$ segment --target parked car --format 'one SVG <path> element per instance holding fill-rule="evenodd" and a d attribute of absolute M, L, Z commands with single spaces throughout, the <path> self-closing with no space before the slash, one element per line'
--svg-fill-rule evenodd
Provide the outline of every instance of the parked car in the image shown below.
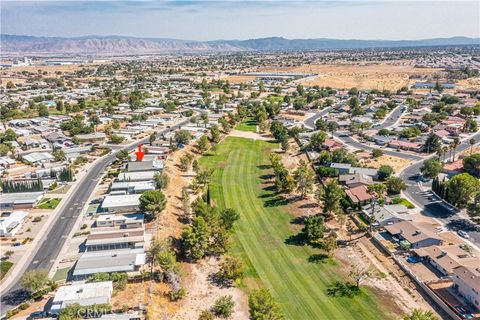
<path fill-rule="evenodd" d="M 458 233 L 458 235 L 466 239 L 469 239 L 469 237 L 468 233 L 462 230 L 460 230 L 456 233 Z"/>

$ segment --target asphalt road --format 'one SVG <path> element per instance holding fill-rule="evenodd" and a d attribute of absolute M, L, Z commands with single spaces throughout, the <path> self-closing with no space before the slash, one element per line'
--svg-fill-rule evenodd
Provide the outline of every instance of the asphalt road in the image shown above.
<path fill-rule="evenodd" d="M 326 115 L 332 108 L 333 107 L 328 107 L 318 112 L 314 115 L 312 117 L 308 118 L 305 120 L 304 121 L 305 126 L 311 128 L 309 129 L 315 130 L 316 128 L 315 122 L 320 118 Z"/>
<path fill-rule="evenodd" d="M 458 211 L 439 199 L 431 190 L 428 184 L 424 188 L 417 182 L 422 164 L 422 162 L 417 162 L 405 169 L 399 176 L 407 183 L 407 188 L 404 192 L 406 196 L 415 202 L 415 204 L 421 208 L 423 214 L 433 217 L 440 221 L 450 230 L 454 231 L 463 230 L 467 232 L 470 236 L 469 240 L 476 245 L 480 247 L 480 227 L 474 224 L 463 215 L 460 215 Z M 468 139 L 455 149 L 457 153 L 468 149 L 470 148 L 469 139 Z M 476 133 L 473 137 L 478 145 L 480 141 L 480 133 Z"/>
<path fill-rule="evenodd" d="M 421 185 L 418 181 L 423 160 L 427 158 L 418 155 L 382 148 L 384 154 L 395 156 L 415 161 L 413 164 L 403 170 L 399 176 L 406 182 L 407 188 L 403 193 L 418 206 L 423 214 L 435 218 L 449 230 L 453 231 L 464 230 L 469 234 L 469 240 L 476 245 L 480 247 L 480 227 L 474 224 L 467 218 L 465 214 L 461 214 L 454 208 L 450 206 L 435 195 L 431 190 L 431 183 Z M 338 133 L 334 135 L 345 144 L 353 147 L 357 149 L 370 150 L 377 148 L 362 142 L 357 141 L 348 136 L 343 136 Z M 395 124 L 403 112 L 401 107 L 397 107 L 381 125 L 376 127 L 379 129 L 384 128 L 388 128 Z M 457 153 L 466 150 L 471 147 L 468 138 L 455 149 Z M 317 116 L 305 120 L 305 124 L 314 122 L 321 116 Z M 480 143 L 480 132 L 473 136 L 477 144 Z"/>
<path fill-rule="evenodd" d="M 39 269 L 51 270 L 52 267 L 68 237 L 85 204 L 88 201 L 104 171 L 116 158 L 116 153 L 119 151 L 114 151 L 113 153 L 100 160 L 90 169 L 79 187 L 67 200 L 67 202 L 64 206 L 65 210 L 60 213 L 58 220 L 54 221 L 49 231 L 44 237 L 38 245 L 35 255 L 31 257 L 23 271 L 24 272 Z M 5 291 L 1 293 L 0 309 L 2 315 L 26 299 L 28 295 L 21 287 L 19 283 L 21 272 L 18 272 L 17 278 Z M 157 132 L 157 136 L 176 129 L 190 121 L 186 120 L 175 125 Z M 149 136 L 138 142 L 138 145 L 149 142 Z M 124 148 L 130 151 L 137 147 L 137 143 Z"/>

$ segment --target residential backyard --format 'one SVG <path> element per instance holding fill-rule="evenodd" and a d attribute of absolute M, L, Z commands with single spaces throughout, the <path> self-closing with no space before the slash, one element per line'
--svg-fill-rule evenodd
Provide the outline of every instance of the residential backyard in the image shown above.
<path fill-rule="evenodd" d="M 272 173 L 268 159 L 268 153 L 278 145 L 265 141 L 233 137 L 229 137 L 218 146 L 216 154 L 202 157 L 199 163 L 204 167 L 215 168 L 210 189 L 212 198 L 219 207 L 230 207 L 235 209 L 242 215 L 235 228 L 235 239 L 231 254 L 242 257 L 247 267 L 247 276 L 244 280 L 245 290 L 249 293 L 254 287 L 264 286 L 269 287 L 284 311 L 287 319 L 394 319 L 394 315 L 383 307 L 375 293 L 366 287 L 362 288 L 362 294 L 353 298 L 329 297 L 326 292 L 327 288 L 342 277 L 341 264 L 333 262 L 327 263 L 313 263 L 308 260 L 321 252 L 316 249 L 287 240 L 298 232 L 299 226 L 293 223 L 294 217 L 286 210 L 287 204 L 282 197 L 276 194 L 267 180 Z"/>

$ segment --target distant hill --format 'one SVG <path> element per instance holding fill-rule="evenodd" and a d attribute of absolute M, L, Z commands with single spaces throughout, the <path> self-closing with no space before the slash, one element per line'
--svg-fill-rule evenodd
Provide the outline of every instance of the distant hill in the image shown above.
<path fill-rule="evenodd" d="M 399 41 L 379 40 L 345 40 L 321 38 L 317 39 L 287 39 L 280 37 L 276 37 L 242 40 L 195 41 L 159 38 L 141 38 L 121 36 L 88 36 L 72 38 L 54 37 L 39 37 L 1 34 L 0 50 L 5 54 L 11 53 L 34 54 L 112 54 L 120 55 L 127 54 L 143 54 L 183 52 L 187 53 L 204 52 L 275 51 L 345 49 L 380 48 L 420 47 L 441 46 L 480 45 L 480 38 L 459 37 L 418 40 L 403 40 Z"/>

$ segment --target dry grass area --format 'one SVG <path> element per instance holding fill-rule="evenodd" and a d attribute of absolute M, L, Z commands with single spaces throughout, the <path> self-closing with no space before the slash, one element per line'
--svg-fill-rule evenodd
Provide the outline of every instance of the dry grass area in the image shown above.
<path fill-rule="evenodd" d="M 37 65 L 29 66 L 23 66 L 13 67 L 9 68 L 9 71 L 16 72 L 20 72 L 25 71 L 35 73 L 39 71 L 51 73 L 60 72 L 74 72 L 81 69 L 95 66 L 95 64 L 76 64 L 74 65 L 65 65 L 43 66 L 35 66 Z"/>
<path fill-rule="evenodd" d="M 235 303 L 234 311 L 231 319 L 243 320 L 248 318 L 248 311 L 247 300 L 243 291 L 237 288 L 228 286 L 220 286 L 211 281 L 211 276 L 217 272 L 219 267 L 219 261 L 212 257 L 202 260 L 195 264 L 186 265 L 187 271 L 189 275 L 188 284 L 184 284 L 187 289 L 187 296 L 181 302 L 180 308 L 171 319 L 176 320 L 197 319 L 201 312 L 206 309 L 210 309 L 214 304 L 217 299 L 225 295 L 231 295 Z"/>
<path fill-rule="evenodd" d="M 476 77 L 468 79 L 458 81 L 457 86 L 458 89 L 478 88 L 480 87 L 480 77 Z"/>
<path fill-rule="evenodd" d="M 236 75 L 230 75 L 220 79 L 222 80 L 226 80 L 230 82 L 231 84 L 235 84 L 249 82 L 254 81 L 256 77 L 254 76 Z"/>
<path fill-rule="evenodd" d="M 303 85 L 311 86 L 317 85 L 322 86 L 329 86 L 335 88 L 347 88 L 356 87 L 360 89 L 383 89 L 396 90 L 409 84 L 411 75 L 430 75 L 440 70 L 438 69 L 415 68 L 414 63 L 410 60 L 399 60 L 401 61 L 383 62 L 363 62 L 359 63 L 345 62 L 340 62 L 329 64 L 303 65 L 298 67 L 284 68 L 280 69 L 264 68 L 264 71 L 286 71 L 295 72 L 318 73 L 319 75 L 312 79 L 299 80 Z"/>
<path fill-rule="evenodd" d="M 411 163 L 412 161 L 398 157 L 391 156 L 387 155 L 382 155 L 381 157 L 367 160 L 363 163 L 366 165 L 377 169 L 381 166 L 383 165 L 387 165 L 391 166 L 394 170 L 397 173 L 401 171 Z"/>

